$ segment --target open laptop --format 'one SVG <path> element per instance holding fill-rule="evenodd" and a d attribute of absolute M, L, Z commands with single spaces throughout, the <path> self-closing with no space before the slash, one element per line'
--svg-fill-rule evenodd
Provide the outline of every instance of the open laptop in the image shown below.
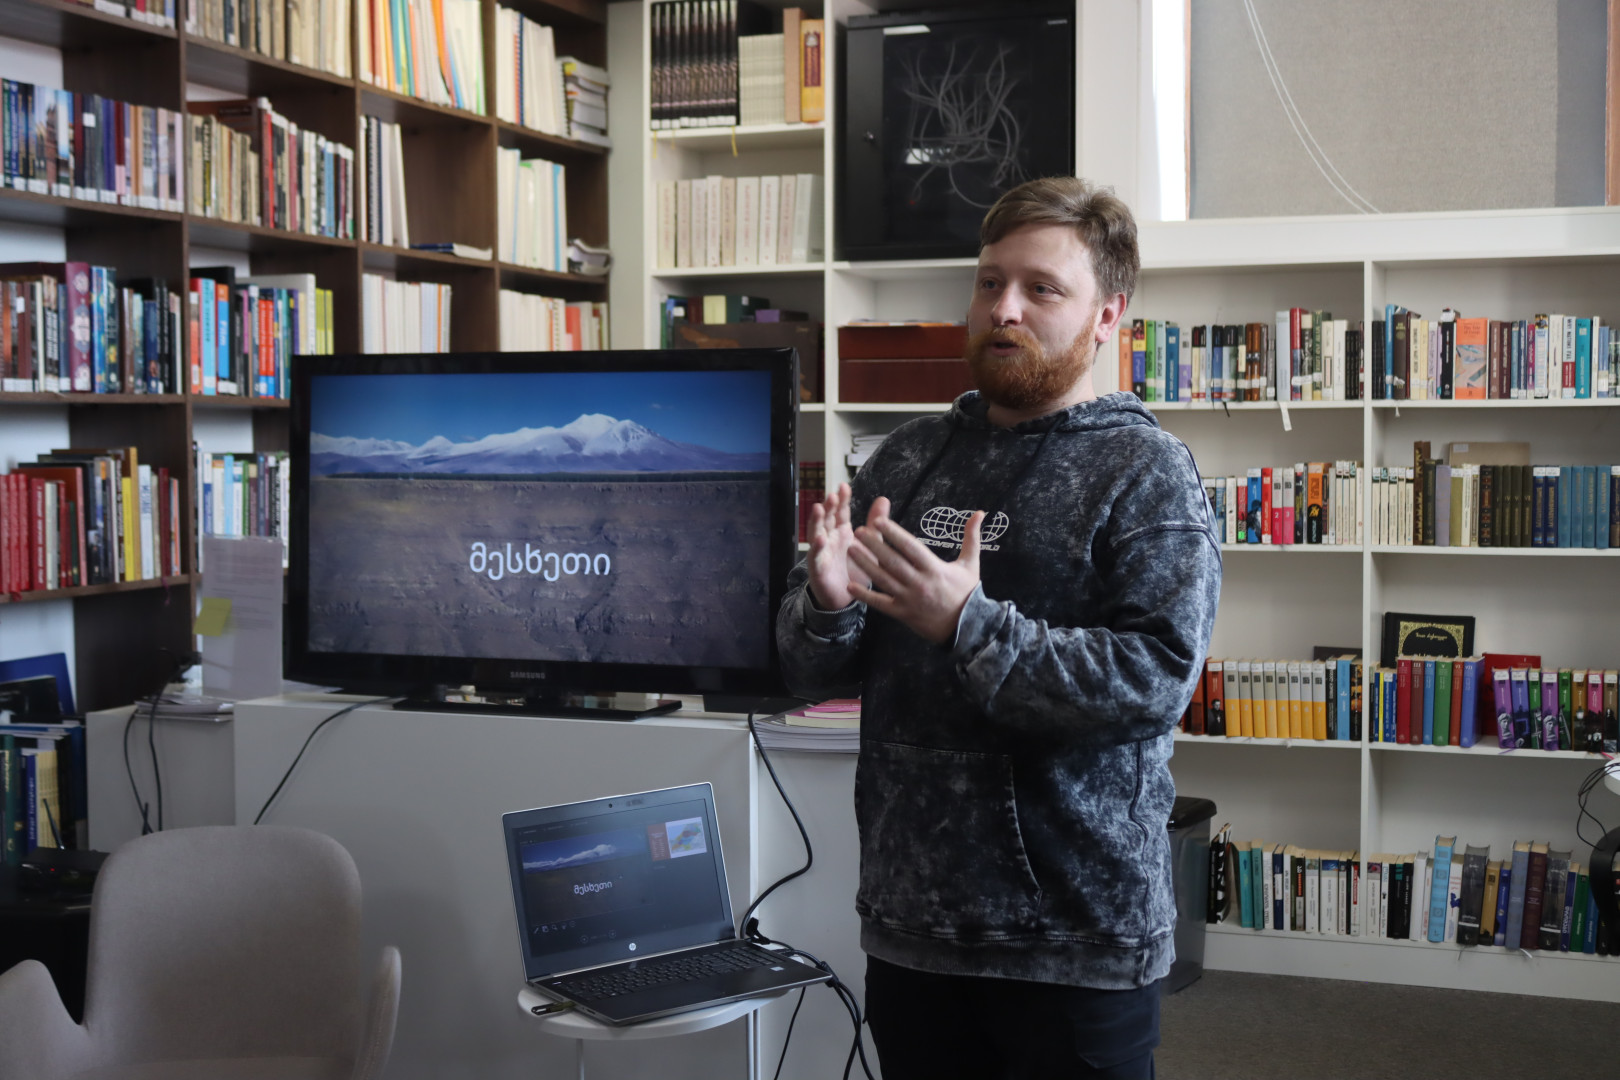
<path fill-rule="evenodd" d="M 748 998 L 769 995 L 827 980 L 828 976 L 812 965 L 736 937 L 710 783 L 680 787 L 507 813 L 503 822 L 526 980 L 545 995 L 574 1003 L 579 1011 L 610 1024 L 625 1024 Z"/>

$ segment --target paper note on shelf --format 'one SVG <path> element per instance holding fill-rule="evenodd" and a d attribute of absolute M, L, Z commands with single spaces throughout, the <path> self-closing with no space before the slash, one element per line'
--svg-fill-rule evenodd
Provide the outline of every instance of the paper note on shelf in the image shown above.
<path fill-rule="evenodd" d="M 207 694 L 237 700 L 269 696 L 281 692 L 283 578 L 282 543 L 275 538 L 205 536 L 203 540 L 205 570 L 201 592 L 202 607 L 218 610 L 219 604 L 209 605 L 210 599 L 227 601 L 228 618 L 220 634 L 202 638 L 203 682 Z"/>
<path fill-rule="evenodd" d="M 194 622 L 194 634 L 201 637 L 218 637 L 223 635 L 226 631 L 232 605 L 231 598 L 225 597 L 206 596 L 201 598 L 200 607 Z"/>

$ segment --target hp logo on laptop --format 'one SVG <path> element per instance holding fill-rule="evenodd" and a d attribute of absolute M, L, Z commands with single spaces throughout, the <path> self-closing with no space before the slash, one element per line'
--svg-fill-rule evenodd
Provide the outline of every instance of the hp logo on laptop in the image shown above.
<path fill-rule="evenodd" d="M 628 944 L 628 950 L 631 952 L 635 952 L 637 948 L 637 943 L 632 942 Z"/>

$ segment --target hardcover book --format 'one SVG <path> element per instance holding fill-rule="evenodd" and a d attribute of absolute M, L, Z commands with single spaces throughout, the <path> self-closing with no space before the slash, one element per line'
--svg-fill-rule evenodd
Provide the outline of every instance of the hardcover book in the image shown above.
<path fill-rule="evenodd" d="M 1557 952 L 1560 948 L 1566 900 L 1566 891 L 1572 852 L 1568 851 L 1547 850 L 1538 937 L 1539 947 L 1543 950 Z M 1532 853 L 1531 885 L 1536 883 L 1535 852 L 1533 848 Z M 1527 921 L 1530 903 L 1527 897 Z"/>
<path fill-rule="evenodd" d="M 1484 913 L 1487 903 L 1495 897 L 1489 897 L 1490 888 L 1498 876 L 1490 870 L 1490 846 L 1478 847 L 1470 843 L 1463 853 L 1463 880 L 1456 910 L 1456 944 L 1463 946 L 1477 946 L 1482 933 L 1488 933 Z"/>
<path fill-rule="evenodd" d="M 1432 876 L 1428 901 L 1428 940 L 1435 943 L 1442 942 L 1448 906 L 1448 875 L 1452 853 L 1456 840 L 1455 836 L 1436 836 L 1433 860 L 1434 872 Z"/>
<path fill-rule="evenodd" d="M 1471 845 L 1465 853 L 1464 878 L 1464 903 L 1459 919 L 1459 944 L 1494 944 L 1497 899 L 1501 875 L 1501 865 L 1499 861 L 1488 859 L 1489 847 L 1478 849 Z M 1477 851 L 1484 851 L 1485 859 L 1478 916 L 1478 926 L 1472 929 L 1473 942 L 1464 942 L 1463 938 L 1468 930 L 1470 867 L 1467 859 Z"/>
<path fill-rule="evenodd" d="M 1536 842 L 1530 845 L 1527 862 L 1523 908 L 1523 915 L 1520 933 L 1519 947 L 1525 949 L 1537 949 L 1539 945 L 1547 879 L 1548 843 Z"/>
<path fill-rule="evenodd" d="M 1386 667 L 1394 666 L 1398 658 L 1415 656 L 1454 659 L 1472 656 L 1475 620 L 1472 615 L 1428 615 L 1387 611 L 1383 616 L 1380 664 Z"/>

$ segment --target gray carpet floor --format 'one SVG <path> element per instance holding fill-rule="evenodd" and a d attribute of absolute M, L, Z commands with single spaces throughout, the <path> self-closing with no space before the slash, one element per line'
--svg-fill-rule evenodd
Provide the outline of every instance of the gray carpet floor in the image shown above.
<path fill-rule="evenodd" d="M 1155 1056 L 1158 1080 L 1504 1080 L 1530 1077 L 1566 1080 L 1620 1076 L 1613 1043 L 1620 1028 L 1620 1005 L 1549 998 L 1208 970 L 1197 983 L 1162 1001 L 1161 1045 Z"/>

